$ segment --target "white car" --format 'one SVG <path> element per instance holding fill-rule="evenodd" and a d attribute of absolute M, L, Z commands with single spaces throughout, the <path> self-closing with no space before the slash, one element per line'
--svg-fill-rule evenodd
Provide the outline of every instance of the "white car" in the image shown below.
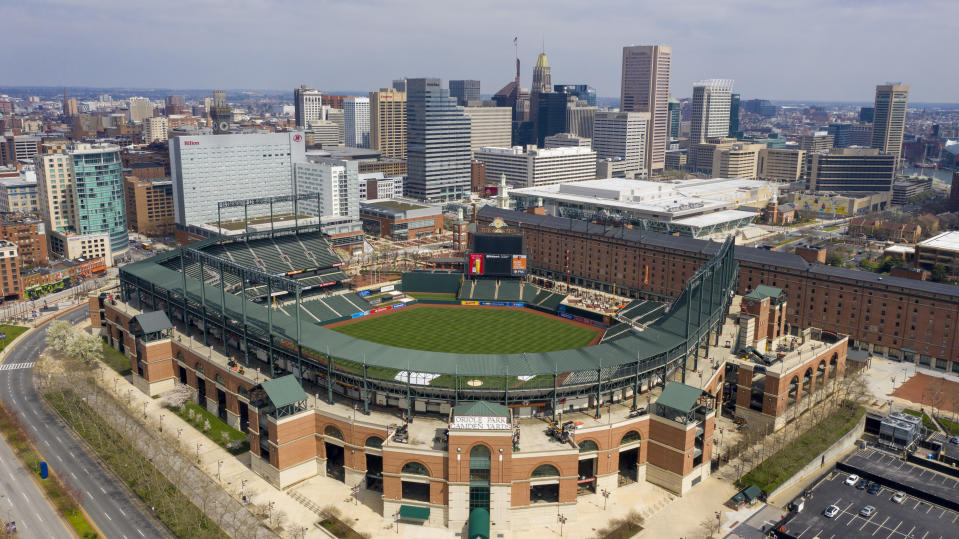
<path fill-rule="evenodd" d="M 833 518 L 839 513 L 840 509 L 835 505 L 829 505 L 824 511 L 824 516 L 828 518 Z"/>
<path fill-rule="evenodd" d="M 891 501 L 897 504 L 899 504 L 903 503 L 906 497 L 905 493 L 901 491 L 898 491 L 892 496 Z"/>
<path fill-rule="evenodd" d="M 845 481 L 845 484 L 849 486 L 855 486 L 861 478 L 859 476 L 855 474 L 850 474 Z"/>

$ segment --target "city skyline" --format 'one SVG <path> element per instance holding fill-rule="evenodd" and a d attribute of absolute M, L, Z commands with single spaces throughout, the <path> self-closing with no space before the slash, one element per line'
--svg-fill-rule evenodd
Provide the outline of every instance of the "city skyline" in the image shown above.
<path fill-rule="evenodd" d="M 252 3 L 226 11 L 202 4 L 173 2 L 169 9 L 152 10 L 125 3 L 85 6 L 62 0 L 0 7 L 0 16 L 22 23 L 7 30 L 7 38 L 26 47 L 33 54 L 5 58 L 0 64 L 10 76 L 4 83 L 13 86 L 166 87 L 283 89 L 306 85 L 329 91 L 375 91 L 396 77 L 440 77 L 444 79 L 478 79 L 487 93 L 513 79 L 513 37 L 518 37 L 523 87 L 530 87 L 534 60 L 545 44 L 555 84 L 587 83 L 597 88 L 599 96 L 618 97 L 621 54 L 624 45 L 664 44 L 673 47 L 671 94 L 688 98 L 694 81 L 706 78 L 734 78 L 743 96 L 783 100 L 867 102 L 875 85 L 895 80 L 913 84 L 910 102 L 953 102 L 959 75 L 936 69 L 936 82 L 918 85 L 936 65 L 916 60 L 914 45 L 916 35 L 947 35 L 949 21 L 959 16 L 959 5 L 933 0 L 898 12 L 891 2 L 846 2 L 838 7 L 823 1 L 808 2 L 800 9 L 744 0 L 731 7 L 698 2 L 637 8 L 619 2 L 585 8 L 573 3 L 532 4 L 510 7 L 516 11 L 509 28 L 497 23 L 494 10 L 478 6 L 461 6 L 454 18 L 472 21 L 468 26 L 452 24 L 454 16 L 427 2 L 413 2 L 399 9 L 379 5 L 333 2 L 317 7 L 307 3 Z M 339 50 L 340 34 L 360 27 L 384 39 L 350 41 L 350 48 L 333 56 L 314 55 L 304 63 L 303 51 Z M 110 16 L 125 20 L 97 43 L 87 40 L 75 29 L 95 26 L 97 20 Z M 313 11 L 338 22 L 317 35 L 305 30 L 316 21 L 307 15 Z M 83 50 L 87 62 L 62 62 L 62 52 L 66 48 Z M 282 39 L 272 38 L 270 28 L 283 25 Z M 391 42 L 390 55 L 383 55 L 377 43 Z M 179 7 L 189 8 L 190 18 L 178 17 Z M 885 26 L 897 31 L 876 33 L 873 29 Z M 47 29 L 41 36 L 29 31 L 38 26 Z M 803 55 L 795 55 L 796 42 L 802 42 Z M 91 71 L 90 61 L 106 68 Z M 589 40 L 565 38 L 573 35 L 589 36 Z M 410 24 L 394 25 L 397 16 Z M 227 29 L 210 33 L 211 25 Z M 40 68 L 57 64 L 57 70 Z M 130 46 L 115 47 L 119 40 Z"/>

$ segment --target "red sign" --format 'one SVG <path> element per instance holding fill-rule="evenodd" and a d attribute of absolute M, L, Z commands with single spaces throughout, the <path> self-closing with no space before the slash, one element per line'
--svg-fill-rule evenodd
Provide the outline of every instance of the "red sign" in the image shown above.
<path fill-rule="evenodd" d="M 485 186 L 484 189 L 484 196 L 487 197 L 493 197 L 498 195 L 498 186 Z"/>
<path fill-rule="evenodd" d="M 188 141 L 184 141 L 184 145 L 198 145 L 201 143 L 198 141 L 192 141 L 186 140 Z"/>
<path fill-rule="evenodd" d="M 469 256 L 469 274 L 482 275 L 484 272 L 484 255 L 480 253 L 471 253 Z"/>
<path fill-rule="evenodd" d="M 391 306 L 386 306 L 388 307 L 383 307 L 375 309 L 368 311 L 372 314 L 378 313 L 386 311 L 391 310 Z"/>
<path fill-rule="evenodd" d="M 302 139 L 302 135 L 298 134 L 294 134 L 293 139 L 294 142 L 300 142 Z"/>
<path fill-rule="evenodd" d="M 325 282 L 318 285 L 320 287 L 325 287 L 330 286 L 336 284 L 336 282 L 335 281 L 331 281 L 329 282 Z"/>
<path fill-rule="evenodd" d="M 339 263 L 332 264 L 332 267 L 341 267 L 345 265 L 347 263 L 343 262 L 339 262 Z"/>

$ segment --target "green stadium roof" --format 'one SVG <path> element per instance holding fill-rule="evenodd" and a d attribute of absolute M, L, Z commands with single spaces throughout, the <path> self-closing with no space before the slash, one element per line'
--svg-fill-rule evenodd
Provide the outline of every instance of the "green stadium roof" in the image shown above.
<path fill-rule="evenodd" d="M 294 375 L 290 374 L 279 378 L 262 382 L 261 386 L 272 403 L 274 407 L 279 408 L 309 399 L 299 382 Z"/>
<path fill-rule="evenodd" d="M 656 402 L 656 404 L 668 407 L 681 412 L 687 414 L 694 409 L 698 399 L 703 392 L 701 389 L 677 382 L 668 382 Z"/>
<path fill-rule="evenodd" d="M 453 408 L 453 416 L 477 416 L 500 417 L 509 417 L 509 411 L 506 406 L 485 401 L 475 401 L 458 405 Z"/>
<path fill-rule="evenodd" d="M 746 298 L 753 299 L 775 298 L 779 298 L 783 293 L 782 289 L 766 285 L 758 285 L 755 289 L 745 296 Z"/>

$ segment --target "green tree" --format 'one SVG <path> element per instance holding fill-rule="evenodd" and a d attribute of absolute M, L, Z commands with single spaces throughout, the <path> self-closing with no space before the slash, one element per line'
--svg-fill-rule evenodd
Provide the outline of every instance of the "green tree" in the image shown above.
<path fill-rule="evenodd" d="M 936 282 L 945 282 L 947 278 L 947 273 L 945 264 L 940 263 L 936 263 L 932 269 L 931 275 L 931 279 Z"/>

